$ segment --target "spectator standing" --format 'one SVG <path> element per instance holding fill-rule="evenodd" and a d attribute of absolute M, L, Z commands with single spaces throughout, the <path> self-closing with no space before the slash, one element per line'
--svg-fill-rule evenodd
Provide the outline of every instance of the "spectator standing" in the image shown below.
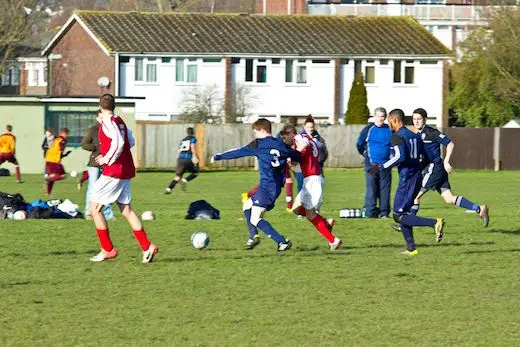
<path fill-rule="evenodd" d="M 365 208 L 366 217 L 371 218 L 388 218 L 390 211 L 391 177 L 391 171 L 386 169 L 382 169 L 376 174 L 372 175 L 367 173 L 373 164 L 383 164 L 389 160 L 391 151 L 391 140 L 392 134 L 390 128 L 385 122 L 387 115 L 386 110 L 382 107 L 377 107 L 374 113 L 374 123 L 368 124 L 362 131 L 357 142 L 357 148 L 359 153 L 365 157 L 365 175 L 366 179 Z M 376 205 L 379 198 L 379 209 Z"/>

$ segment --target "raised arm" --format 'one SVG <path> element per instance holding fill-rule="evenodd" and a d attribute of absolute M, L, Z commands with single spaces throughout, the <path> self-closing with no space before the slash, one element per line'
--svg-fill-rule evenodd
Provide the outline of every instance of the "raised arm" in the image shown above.
<path fill-rule="evenodd" d="M 257 143 L 258 142 L 254 141 L 249 144 L 243 147 L 236 149 L 232 149 L 225 152 L 216 154 L 212 159 L 212 161 L 227 160 L 250 156 L 255 155 L 255 150 L 257 147 Z"/>

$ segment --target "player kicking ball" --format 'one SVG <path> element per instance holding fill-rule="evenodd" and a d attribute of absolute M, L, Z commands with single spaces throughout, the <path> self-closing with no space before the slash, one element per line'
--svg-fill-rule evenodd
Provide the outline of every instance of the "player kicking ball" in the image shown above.
<path fill-rule="evenodd" d="M 158 251 L 158 247 L 150 242 L 140 220 L 130 205 L 131 200 L 130 181 L 135 175 L 135 169 L 130 149 L 129 132 L 123 120 L 119 117 L 113 114 L 115 107 L 115 101 L 113 96 L 109 94 L 103 94 L 100 99 L 101 117 L 97 118 L 101 125 L 98 134 L 100 149 L 100 155 L 95 158 L 96 163 L 103 166 L 103 173 L 95 183 L 91 197 L 90 208 L 92 218 L 96 227 L 97 234 L 101 245 L 101 251 L 89 260 L 98 262 L 117 257 L 118 251 L 113 245 L 109 235 L 108 224 L 102 212 L 103 207 L 117 201 L 121 212 L 128 222 L 143 252 L 142 264 L 151 262 Z"/>
<path fill-rule="evenodd" d="M 335 250 L 339 248 L 342 244 L 341 240 L 332 234 L 332 230 L 334 223 L 333 219 L 326 220 L 317 212 L 320 208 L 323 201 L 323 177 L 321 173 L 321 166 L 319 162 L 319 144 L 310 136 L 306 134 L 295 136 L 296 150 L 301 153 L 300 167 L 304 178 L 302 189 L 298 194 L 294 202 L 292 211 L 298 215 L 306 216 L 309 221 L 313 224 L 321 235 L 328 240 L 330 249 Z"/>
<path fill-rule="evenodd" d="M 256 156 L 258 160 L 259 171 L 260 175 L 260 183 L 258 189 L 243 205 L 243 209 L 250 236 L 246 244 L 246 249 L 252 249 L 260 243 L 260 239 L 258 233 L 258 228 L 277 244 L 277 248 L 279 252 L 284 252 L 291 248 L 292 243 L 276 231 L 268 221 L 263 218 L 265 212 L 274 208 L 276 200 L 280 194 L 285 180 L 284 173 L 288 157 L 296 161 L 300 161 L 300 154 L 290 148 L 280 139 L 273 137 L 271 131 L 271 124 L 269 120 L 262 118 L 252 124 L 255 140 L 241 148 L 217 154 L 211 160 L 212 163 L 221 160 L 227 160 L 250 156 Z"/>
<path fill-rule="evenodd" d="M 413 235 L 413 227 L 426 226 L 434 228 L 436 235 L 436 241 L 441 242 L 443 235 L 444 219 L 440 218 L 434 219 L 425 218 L 417 216 L 412 213 L 412 208 L 414 200 L 421 188 L 422 175 L 421 174 L 421 158 L 425 157 L 424 145 L 420 136 L 407 128 L 404 124 L 404 112 L 400 109 L 394 109 L 389 113 L 388 120 L 389 125 L 393 133 L 391 140 L 392 151 L 393 157 L 383 164 L 373 164 L 368 173 L 375 174 L 381 170 L 388 170 L 397 165 L 399 174 L 399 183 L 395 194 L 393 210 L 393 216 L 395 221 L 400 224 L 402 233 L 407 245 L 407 249 L 400 254 L 404 256 L 414 256 L 418 254 Z"/>

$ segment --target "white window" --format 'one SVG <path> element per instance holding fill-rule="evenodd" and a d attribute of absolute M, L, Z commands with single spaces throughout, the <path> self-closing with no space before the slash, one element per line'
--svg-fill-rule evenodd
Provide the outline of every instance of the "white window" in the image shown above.
<path fill-rule="evenodd" d="M 198 77 L 198 62 L 197 58 L 176 58 L 176 82 L 197 83 Z"/>
<path fill-rule="evenodd" d="M 9 74 L 6 72 L 2 74 L 2 85 L 4 86 L 8 86 L 9 84 Z"/>
<path fill-rule="evenodd" d="M 157 59 L 152 57 L 148 58 L 135 58 L 135 66 L 134 81 L 157 82 Z"/>
<path fill-rule="evenodd" d="M 304 59 L 294 60 L 290 59 L 286 59 L 285 63 L 286 63 L 285 67 L 286 71 L 285 76 L 285 82 L 290 83 L 307 84 L 307 61 Z"/>
<path fill-rule="evenodd" d="M 44 62 L 29 62 L 25 64 L 25 69 L 27 72 L 27 82 L 28 86 L 35 87 L 41 87 L 47 85 L 47 64 Z"/>
<path fill-rule="evenodd" d="M 365 62 L 364 73 L 364 80 L 365 84 L 374 84 L 376 80 L 375 73 L 376 73 L 375 64 L 374 60 L 368 60 Z"/>
<path fill-rule="evenodd" d="M 19 82 L 20 71 L 19 71 L 18 67 L 11 67 L 10 69 L 9 67 L 9 72 L 10 84 L 13 86 L 19 86 L 20 83 Z"/>
<path fill-rule="evenodd" d="M 394 83 L 399 84 L 415 84 L 415 68 L 413 60 L 401 61 L 403 60 L 394 60 Z"/>
<path fill-rule="evenodd" d="M 245 59 L 245 82 L 267 83 L 267 59 Z"/>

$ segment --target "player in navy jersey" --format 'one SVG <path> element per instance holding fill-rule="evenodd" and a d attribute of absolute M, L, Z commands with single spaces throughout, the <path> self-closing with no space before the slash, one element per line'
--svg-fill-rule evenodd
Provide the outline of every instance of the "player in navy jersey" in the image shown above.
<path fill-rule="evenodd" d="M 220 160 L 226 160 L 249 156 L 256 156 L 258 160 L 259 171 L 260 175 L 260 183 L 257 192 L 244 203 L 243 209 L 250 236 L 246 244 L 246 249 L 252 249 L 260 243 L 257 228 L 262 231 L 276 242 L 278 247 L 278 251 L 282 252 L 287 250 L 293 246 L 291 242 L 277 232 L 263 217 L 265 211 L 272 210 L 284 184 L 285 179 L 284 174 L 288 157 L 295 161 L 299 161 L 300 157 L 299 153 L 289 148 L 281 139 L 273 137 L 271 133 L 271 124 L 269 120 L 262 118 L 253 123 L 252 127 L 255 135 L 255 140 L 243 147 L 217 154 L 211 159 L 212 162 Z"/>
<path fill-rule="evenodd" d="M 442 196 L 446 203 L 455 205 L 465 209 L 475 211 L 481 218 L 485 227 L 489 226 L 489 208 L 485 205 L 479 205 L 472 202 L 461 196 L 455 196 L 452 192 L 448 176 L 452 171 L 452 167 L 450 163 L 450 159 L 454 149 L 454 144 L 449 137 L 438 130 L 426 125 L 427 113 L 424 109 L 419 108 L 413 111 L 413 122 L 424 143 L 426 153 L 429 163 L 424 172 L 422 186 L 418 195 L 416 196 L 412 210 L 415 215 L 418 211 L 420 206 L 420 199 L 428 190 L 435 190 Z M 444 161 L 441 156 L 441 145 L 446 146 L 446 152 Z"/>
<path fill-rule="evenodd" d="M 418 254 L 414 240 L 413 231 L 413 226 L 428 226 L 435 229 L 437 243 L 441 241 L 443 236 L 444 221 L 441 217 L 436 220 L 427 218 L 419 217 L 411 213 L 411 209 L 413 205 L 414 199 L 417 195 L 421 187 L 421 167 L 422 169 L 421 159 L 425 154 L 424 149 L 424 145 L 419 135 L 406 128 L 404 124 L 404 112 L 399 109 L 394 109 L 389 113 L 388 122 L 393 133 L 391 138 L 391 142 L 393 157 L 383 164 L 373 164 L 368 173 L 375 174 L 382 168 L 389 169 L 397 165 L 399 174 L 399 182 L 394 200 L 393 215 L 395 221 L 400 224 L 402 233 L 407 245 L 407 249 L 401 253 L 401 255 L 410 256 L 414 256 Z"/>
<path fill-rule="evenodd" d="M 179 145 L 179 154 L 176 169 L 176 176 L 165 190 L 165 194 L 171 194 L 176 184 L 180 182 L 182 190 L 185 190 L 188 182 L 196 178 L 199 173 L 198 160 L 196 152 L 196 143 L 197 141 L 195 135 L 194 128 L 190 127 L 187 130 L 187 136 L 183 138 Z M 183 174 L 190 171 L 190 175 L 186 178 L 182 178 Z"/>

